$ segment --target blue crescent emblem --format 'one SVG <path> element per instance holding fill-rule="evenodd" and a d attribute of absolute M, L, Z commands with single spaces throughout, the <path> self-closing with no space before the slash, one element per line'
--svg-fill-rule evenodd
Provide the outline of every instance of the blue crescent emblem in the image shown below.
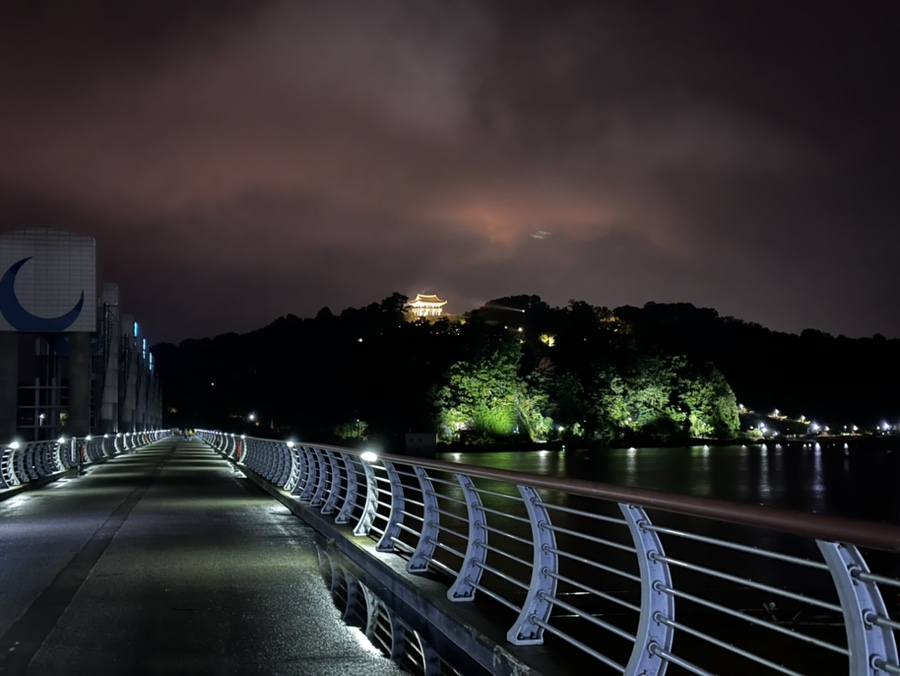
<path fill-rule="evenodd" d="M 15 294 L 15 281 L 19 270 L 33 257 L 27 257 L 12 265 L 4 274 L 0 282 L 0 312 L 9 324 L 18 331 L 31 333 L 58 332 L 64 331 L 75 322 L 82 310 L 84 303 L 84 291 L 82 291 L 80 299 L 72 310 L 61 316 L 53 318 L 45 318 L 39 317 L 27 311 L 21 304 Z"/>

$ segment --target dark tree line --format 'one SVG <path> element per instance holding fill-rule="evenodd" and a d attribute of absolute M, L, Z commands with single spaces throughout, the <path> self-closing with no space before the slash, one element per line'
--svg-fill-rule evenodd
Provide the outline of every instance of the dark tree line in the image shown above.
<path fill-rule="evenodd" d="M 326 307 L 314 318 L 283 317 L 257 331 L 153 347 L 163 384 L 167 422 L 173 426 L 214 427 L 266 436 L 292 436 L 320 441 L 340 441 L 355 437 L 378 438 L 389 448 L 401 448 L 404 432 L 437 431 L 443 439 L 471 442 L 574 440 L 586 443 L 641 443 L 697 438 L 731 438 L 739 433 L 737 401 L 763 409 L 776 406 L 812 417 L 841 414 L 878 417 L 898 402 L 883 384 L 861 398 L 852 372 L 857 368 L 887 368 L 894 375 L 898 342 L 877 338 L 854 341 L 813 332 L 791 337 L 685 304 L 606 309 L 575 300 L 564 307 L 551 307 L 535 295 L 500 298 L 459 318 L 411 321 L 404 311 L 407 298 L 396 293 L 380 302 L 334 314 Z M 883 409 L 874 405 L 875 392 L 885 396 Z"/>

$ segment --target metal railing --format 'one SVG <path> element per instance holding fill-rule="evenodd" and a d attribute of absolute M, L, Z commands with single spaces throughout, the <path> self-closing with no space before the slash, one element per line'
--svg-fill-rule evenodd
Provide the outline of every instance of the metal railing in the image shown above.
<path fill-rule="evenodd" d="M 55 441 L 10 442 L 0 447 L 0 493 L 34 481 L 59 475 L 71 469 L 90 465 L 147 445 L 172 434 L 170 430 L 149 431 L 109 434 L 94 436 L 61 438 Z"/>
<path fill-rule="evenodd" d="M 399 456 L 368 454 L 346 448 L 250 438 L 203 431 L 197 434 L 223 454 L 350 530 L 349 537 L 375 538 L 377 550 L 405 557 L 407 572 L 445 575 L 448 599 L 460 603 L 486 598 L 484 610 L 508 625 L 507 642 L 519 646 L 543 644 L 548 650 L 565 649 L 566 663 L 598 673 L 651 674 L 675 673 L 900 674 L 896 637 L 900 599 L 900 527 L 595 483 Z"/>

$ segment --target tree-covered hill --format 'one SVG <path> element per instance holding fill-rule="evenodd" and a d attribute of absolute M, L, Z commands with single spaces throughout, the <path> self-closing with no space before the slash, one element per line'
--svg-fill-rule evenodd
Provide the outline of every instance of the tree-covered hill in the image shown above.
<path fill-rule="evenodd" d="M 854 424 L 861 427 L 870 427 L 884 421 L 896 423 L 900 417 L 900 341 L 879 335 L 868 338 L 853 339 L 808 329 L 797 335 L 778 332 L 730 317 L 720 317 L 715 310 L 698 308 L 688 304 L 664 304 L 648 303 L 643 308 L 619 307 L 614 313 L 632 326 L 641 349 L 672 351 L 714 363 L 730 383 L 740 402 L 750 408 L 768 412 L 775 408 L 790 416 L 827 421 L 837 429 Z"/>
<path fill-rule="evenodd" d="M 169 423 L 180 426 L 210 425 L 232 430 L 328 441 L 358 437 L 377 438 L 391 448 L 401 448 L 404 432 L 437 431 L 442 439 L 471 442 L 571 440 L 586 443 L 641 443 L 697 438 L 731 438 L 739 433 L 738 402 L 764 411 L 776 407 L 795 415 L 868 423 L 899 409 L 889 385 L 896 381 L 899 341 L 880 338 L 853 340 L 807 331 L 799 336 L 778 333 L 686 304 L 609 309 L 574 300 L 564 307 L 551 307 L 536 296 L 501 297 L 461 317 L 413 321 L 403 312 L 407 298 L 396 293 L 380 302 L 334 314 L 326 307 L 314 318 L 283 317 L 256 332 L 154 346 Z M 862 389 L 869 380 L 878 384 Z"/>

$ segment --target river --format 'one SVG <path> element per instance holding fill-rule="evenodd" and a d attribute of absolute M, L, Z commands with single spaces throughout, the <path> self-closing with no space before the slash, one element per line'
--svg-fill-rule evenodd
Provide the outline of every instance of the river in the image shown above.
<path fill-rule="evenodd" d="M 889 443 L 876 447 L 839 443 L 811 443 L 786 446 L 771 443 L 762 445 L 577 450 L 549 451 L 442 453 L 439 458 L 452 462 L 530 472 L 543 475 L 584 479 L 621 486 L 630 486 L 701 497 L 708 497 L 895 524 L 900 524 L 900 491 L 896 488 L 900 475 L 900 442 L 893 449 Z"/>

